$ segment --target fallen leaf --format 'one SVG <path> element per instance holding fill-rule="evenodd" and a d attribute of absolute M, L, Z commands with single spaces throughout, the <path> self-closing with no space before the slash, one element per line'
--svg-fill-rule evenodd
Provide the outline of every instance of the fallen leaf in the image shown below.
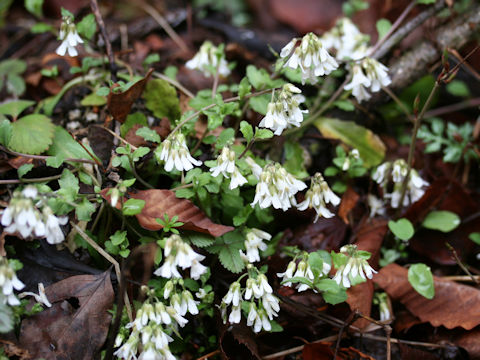
<path fill-rule="evenodd" d="M 469 330 L 480 324 L 480 291 L 472 287 L 434 277 L 435 291 L 435 297 L 431 300 L 426 299 L 415 291 L 408 281 L 407 269 L 395 264 L 391 264 L 381 269 L 379 273 L 375 275 L 373 279 L 375 283 L 385 290 L 392 299 L 400 301 L 410 312 L 419 318 L 423 322 L 430 322 L 434 327 L 443 326 L 449 329 L 460 327 Z"/>
<path fill-rule="evenodd" d="M 110 279 L 110 270 L 98 275 L 82 275 L 70 277 L 47 287 L 45 291 L 48 299 L 52 303 L 52 307 L 45 310 L 22 321 L 20 333 L 20 345 L 29 351 L 34 359 L 43 358 L 47 360 L 65 359 L 88 360 L 95 359 L 106 339 L 111 319 L 111 315 L 107 311 L 113 307 L 114 294 Z"/>
<path fill-rule="evenodd" d="M 375 360 L 374 358 L 366 354 L 351 346 L 347 348 L 340 348 L 339 351 L 339 356 L 344 359 L 346 360 L 355 359 L 360 359 Z"/>
<path fill-rule="evenodd" d="M 348 216 L 353 209 L 356 205 L 359 199 L 359 195 L 354 191 L 352 187 L 349 186 L 346 191 L 343 195 L 341 201 L 338 212 L 338 216 L 347 224 L 349 224 Z"/>
<path fill-rule="evenodd" d="M 159 218 L 163 219 L 166 213 L 170 219 L 174 216 L 178 216 L 178 221 L 185 223 L 179 228 L 209 234 L 218 237 L 235 229 L 232 227 L 214 223 L 196 206 L 189 200 L 176 198 L 174 191 L 168 190 L 153 189 L 140 191 L 128 194 L 130 198 L 145 200 L 145 205 L 140 214 L 135 215 L 141 226 L 148 230 L 157 231 L 164 227 L 155 220 Z M 107 195 L 108 188 L 101 191 L 102 197 L 108 201 L 111 196 Z M 117 203 L 117 208 L 120 208 L 120 203 Z"/>
<path fill-rule="evenodd" d="M 240 323 L 231 325 L 231 327 L 222 323 L 219 326 L 219 336 L 220 350 L 224 359 L 261 359 L 255 339 L 251 329 L 243 322 Z"/>
<path fill-rule="evenodd" d="M 142 93 L 149 78 L 153 71 L 153 69 L 150 69 L 144 78 L 138 81 L 134 84 L 127 90 L 121 93 L 113 93 L 113 86 L 110 90 L 107 101 L 107 107 L 110 112 L 115 119 L 120 122 L 123 123 L 130 112 L 132 106 L 135 101 L 139 98 Z"/>
<path fill-rule="evenodd" d="M 334 353 L 331 348 L 332 343 L 328 342 L 317 342 L 313 343 L 309 343 L 304 346 L 302 353 L 302 360 L 329 360 L 333 358 Z"/>
<path fill-rule="evenodd" d="M 425 351 L 421 349 L 414 348 L 410 346 L 403 344 L 400 342 L 398 345 L 400 350 L 401 358 L 403 360 L 435 360 L 439 359 L 437 356 L 429 352 Z"/>
<path fill-rule="evenodd" d="M 476 328 L 475 330 L 462 332 L 461 335 L 454 337 L 453 341 L 456 345 L 461 347 L 465 349 L 468 353 L 471 359 L 480 359 L 480 328 Z"/>

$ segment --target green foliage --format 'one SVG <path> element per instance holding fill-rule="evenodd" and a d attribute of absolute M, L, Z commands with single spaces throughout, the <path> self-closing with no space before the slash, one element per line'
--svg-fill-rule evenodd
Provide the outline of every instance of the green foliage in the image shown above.
<path fill-rule="evenodd" d="M 98 162 L 99 160 L 98 156 L 97 158 L 90 146 L 86 145 L 83 146 L 73 139 L 71 135 L 63 128 L 59 126 L 55 126 L 54 132 L 53 141 L 47 152 L 47 154 L 63 162 L 66 158 L 79 159 L 84 159 L 93 160 L 92 157 L 94 155 Z M 88 152 L 84 149 L 88 149 Z"/>
<path fill-rule="evenodd" d="M 124 204 L 123 202 L 122 212 L 124 215 L 129 216 L 137 215 L 137 214 L 141 213 L 145 205 L 145 201 L 140 199 L 135 199 L 131 198 L 133 199 L 128 199 Z"/>
<path fill-rule="evenodd" d="M 251 93 L 252 88 L 247 77 L 244 77 L 239 84 L 238 93 L 239 96 L 241 100 L 247 95 Z"/>
<path fill-rule="evenodd" d="M 101 96 L 95 93 L 91 93 L 83 98 L 81 101 L 81 105 L 84 106 L 103 106 L 107 104 L 107 100 L 105 96 Z"/>
<path fill-rule="evenodd" d="M 77 23 L 76 27 L 79 34 L 83 37 L 89 40 L 93 40 L 92 39 L 97 30 L 96 25 L 95 15 L 93 14 L 88 14 L 79 22 Z"/>
<path fill-rule="evenodd" d="M 217 254 L 221 263 L 225 268 L 233 273 L 239 273 L 246 267 L 240 255 L 240 250 L 244 250 L 244 237 L 241 232 L 237 231 L 233 231 L 226 234 L 221 237 L 215 239 L 215 243 L 211 246 L 205 249 L 212 254 Z"/>
<path fill-rule="evenodd" d="M 183 226 L 185 224 L 182 222 L 178 221 L 178 216 L 174 216 L 170 219 L 167 213 L 165 213 L 163 219 L 158 218 L 157 217 L 156 222 L 163 226 L 163 232 L 166 233 L 170 232 L 174 234 L 179 234 L 179 231 L 175 228 Z"/>
<path fill-rule="evenodd" d="M 166 81 L 161 79 L 156 79 L 148 81 L 143 96 L 145 99 L 145 105 L 157 118 L 161 118 L 165 117 L 169 118 L 172 122 L 180 118 L 180 114 L 181 116 L 179 101 L 175 88 Z"/>
<path fill-rule="evenodd" d="M 160 137 L 156 131 L 147 127 L 141 127 L 143 128 L 139 128 L 136 132 L 136 135 L 141 137 L 148 141 L 155 142 L 153 143 L 158 143 L 162 142 Z"/>
<path fill-rule="evenodd" d="M 126 231 L 116 231 L 105 243 L 105 248 L 110 254 L 123 256 L 123 258 L 127 258 L 131 251 L 128 249 L 129 244 L 129 240 L 128 240 Z"/>
<path fill-rule="evenodd" d="M 43 13 L 42 9 L 44 0 L 25 0 L 24 3 L 26 9 L 32 14 L 39 18 L 43 17 Z"/>
<path fill-rule="evenodd" d="M 409 220 L 405 218 L 402 218 L 396 221 L 391 220 L 387 223 L 389 228 L 395 236 L 402 240 L 407 241 L 414 235 L 414 229 L 412 224 Z"/>
<path fill-rule="evenodd" d="M 6 298 L 4 304 L 4 300 L 0 302 L 0 333 L 7 333 L 14 329 L 14 318 L 13 313 L 9 306 L 6 303 Z M 1 294 L 0 298 L 4 298 L 4 294 Z"/>
<path fill-rule="evenodd" d="M 452 212 L 448 211 L 432 211 L 427 215 L 422 224 L 422 226 L 429 229 L 436 230 L 444 232 L 449 232 L 453 230 L 458 227 L 461 221 L 458 215 Z"/>
<path fill-rule="evenodd" d="M 191 232 L 192 233 L 183 234 L 182 237 L 185 241 L 188 241 L 197 247 L 202 248 L 208 247 L 214 244 L 215 240 L 215 238 L 209 235 L 201 233 Z"/>
<path fill-rule="evenodd" d="M 26 87 L 25 83 L 21 75 L 25 72 L 27 65 L 25 61 L 18 59 L 8 59 L 0 62 L 0 90 L 5 86 L 8 93 L 13 95 L 18 96 L 22 95 L 25 91 Z"/>
<path fill-rule="evenodd" d="M 380 39 L 384 37 L 390 29 L 392 25 L 390 21 L 387 19 L 382 18 L 377 21 L 376 26 L 378 34 L 378 38 Z"/>
<path fill-rule="evenodd" d="M 408 281 L 417 292 L 426 298 L 432 300 L 435 294 L 434 282 L 430 267 L 424 264 L 420 263 L 411 266 L 408 270 Z"/>
<path fill-rule="evenodd" d="M 243 120 L 240 123 L 240 130 L 247 142 L 250 142 L 253 138 L 254 134 L 253 133 L 253 127 L 247 122 Z"/>
<path fill-rule="evenodd" d="M 417 3 L 422 4 L 434 4 L 436 0 L 417 0 Z"/>
<path fill-rule="evenodd" d="M 0 104 L 0 114 L 7 115 L 11 116 L 14 120 L 15 119 L 26 109 L 31 106 L 35 104 L 35 102 L 34 101 L 26 100 L 13 100 L 15 101 L 11 101 Z"/>
<path fill-rule="evenodd" d="M 17 171 L 19 178 L 21 178 L 27 174 L 32 168 L 33 170 L 34 165 L 32 164 L 23 164 L 23 165 L 19 167 Z"/>
<path fill-rule="evenodd" d="M 452 95 L 460 97 L 466 97 L 470 96 L 470 91 L 466 83 L 460 80 L 454 80 L 452 81 L 446 85 L 446 90 Z"/>
<path fill-rule="evenodd" d="M 369 5 L 368 1 L 364 0 L 346 0 L 342 5 L 342 9 L 344 14 L 348 17 L 352 17 L 356 12 L 368 9 Z"/>
<path fill-rule="evenodd" d="M 478 245 L 480 245 L 480 232 L 475 232 L 470 234 L 469 235 L 469 239 L 471 240 Z"/>
<path fill-rule="evenodd" d="M 142 113 L 140 112 L 137 112 L 127 115 L 126 121 L 121 125 L 120 129 L 120 133 L 123 138 L 125 138 L 125 137 L 128 132 L 134 125 L 139 124 L 143 126 L 148 127 L 148 124 L 146 116 Z"/>
<path fill-rule="evenodd" d="M 290 173 L 298 178 L 304 178 L 308 177 L 308 173 L 305 167 L 305 156 L 303 148 L 297 143 L 288 141 L 284 145 L 285 157 L 285 161 L 283 165 L 286 170 Z"/>
<path fill-rule="evenodd" d="M 31 114 L 21 118 L 12 124 L 12 131 L 10 140 L 7 146 L 11 149 L 18 152 L 30 154 L 39 154 L 47 150 L 53 139 L 54 133 L 54 126 L 50 119 L 47 116 L 38 114 Z"/>

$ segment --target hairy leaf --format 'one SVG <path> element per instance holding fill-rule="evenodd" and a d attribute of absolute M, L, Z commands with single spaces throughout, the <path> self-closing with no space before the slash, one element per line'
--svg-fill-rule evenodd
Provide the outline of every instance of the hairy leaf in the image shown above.
<path fill-rule="evenodd" d="M 39 114 L 32 114 L 24 117 L 13 123 L 12 124 L 12 132 L 8 147 L 15 151 L 30 154 L 39 154 L 47 150 L 52 141 L 54 134 L 54 126 L 50 119 L 47 116 Z"/>

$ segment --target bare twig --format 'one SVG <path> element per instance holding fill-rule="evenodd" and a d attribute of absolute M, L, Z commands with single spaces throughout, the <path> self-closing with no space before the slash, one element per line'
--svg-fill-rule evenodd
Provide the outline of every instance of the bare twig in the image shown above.
<path fill-rule="evenodd" d="M 117 81 L 117 68 L 115 62 L 114 54 L 112 48 L 104 22 L 98 6 L 97 0 L 90 0 L 90 4 L 92 11 L 94 14 L 101 33 L 102 37 L 104 41 L 108 59 L 109 61 L 111 76 L 112 81 L 115 82 Z"/>
<path fill-rule="evenodd" d="M 106 131 L 112 135 L 114 137 L 118 139 L 126 145 L 129 145 L 133 151 L 137 150 L 137 147 L 127 141 L 111 130 L 103 126 L 95 124 L 94 124 L 91 126 L 97 127 Z"/>
<path fill-rule="evenodd" d="M 479 280 L 472 274 L 462 262 L 458 256 L 458 255 L 455 249 L 447 242 L 445 244 L 447 248 L 451 251 L 454 257 L 456 262 L 465 273 L 469 276 L 471 280 L 477 284 L 479 284 Z"/>
<path fill-rule="evenodd" d="M 206 360 L 220 353 L 220 350 L 218 349 L 214 351 L 202 356 L 197 359 L 198 360 Z"/>
<path fill-rule="evenodd" d="M 426 112 L 425 115 L 426 118 L 433 117 L 438 117 L 438 116 L 458 111 L 462 110 L 467 108 L 480 106 L 480 97 L 476 97 L 478 98 L 475 98 L 464 101 L 458 103 L 436 108 Z"/>
<path fill-rule="evenodd" d="M 19 156 L 27 158 L 42 160 L 46 160 L 53 157 L 54 156 L 34 155 L 21 153 L 10 150 L 2 146 L 0 146 L 0 150 L 3 151 L 12 155 Z M 98 164 L 96 162 L 92 160 L 82 159 L 66 158 L 64 161 L 76 162 L 81 163 L 86 163 L 94 165 Z"/>

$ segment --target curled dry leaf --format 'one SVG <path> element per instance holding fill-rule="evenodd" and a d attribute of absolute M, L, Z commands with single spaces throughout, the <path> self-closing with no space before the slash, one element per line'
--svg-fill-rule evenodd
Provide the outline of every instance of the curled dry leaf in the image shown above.
<path fill-rule="evenodd" d="M 414 290 L 408 281 L 408 270 L 396 264 L 390 264 L 382 269 L 373 279 L 375 283 L 385 290 L 390 297 L 401 302 L 414 315 L 424 322 L 430 322 L 434 327 L 443 326 L 449 329 L 460 327 L 469 330 L 480 324 L 480 291 L 472 287 L 434 277 L 435 287 L 435 296 L 431 301 L 425 298 Z"/>
<path fill-rule="evenodd" d="M 130 112 L 132 106 L 135 101 L 139 98 L 143 91 L 147 82 L 151 75 L 154 69 L 150 69 L 144 78 L 138 81 L 134 84 L 127 90 L 120 93 L 116 93 L 112 91 L 113 87 L 112 87 L 108 96 L 107 103 L 107 107 L 110 112 L 115 119 L 116 120 L 122 123 L 126 120 L 125 119 Z"/>
<path fill-rule="evenodd" d="M 222 324 L 219 327 L 220 350 L 223 358 L 228 359 L 261 359 L 255 337 L 250 327 L 248 327 L 243 321 L 238 324 L 234 324 L 231 328 L 229 326 Z"/>
<path fill-rule="evenodd" d="M 164 227 L 155 220 L 158 219 L 163 219 L 166 213 L 170 219 L 174 216 L 178 216 L 178 221 L 184 223 L 180 228 L 185 230 L 189 230 L 209 234 L 215 237 L 219 237 L 226 233 L 234 230 L 233 227 L 214 223 L 196 206 L 189 200 L 176 198 L 174 191 L 168 190 L 153 189 L 149 190 L 139 191 L 135 193 L 129 193 L 129 198 L 140 199 L 145 201 L 145 205 L 141 213 L 136 215 L 141 226 L 148 230 L 157 231 Z M 104 189 L 101 194 L 107 201 L 111 197 L 107 194 L 109 189 Z M 117 209 L 121 205 L 117 202 Z"/>
<path fill-rule="evenodd" d="M 53 306 L 22 321 L 20 335 L 20 346 L 28 350 L 33 359 L 43 358 L 47 360 L 65 359 L 88 360 L 95 359 L 106 339 L 112 316 L 107 312 L 113 306 L 114 294 L 110 279 L 110 270 L 98 275 L 82 275 L 70 277 L 60 281 L 46 288 L 46 295 Z"/>
<path fill-rule="evenodd" d="M 355 207 L 359 199 L 359 196 L 352 187 L 349 186 L 344 194 L 343 194 L 341 202 L 339 208 L 338 212 L 338 216 L 347 224 L 349 224 L 348 216 L 350 213 Z"/>

